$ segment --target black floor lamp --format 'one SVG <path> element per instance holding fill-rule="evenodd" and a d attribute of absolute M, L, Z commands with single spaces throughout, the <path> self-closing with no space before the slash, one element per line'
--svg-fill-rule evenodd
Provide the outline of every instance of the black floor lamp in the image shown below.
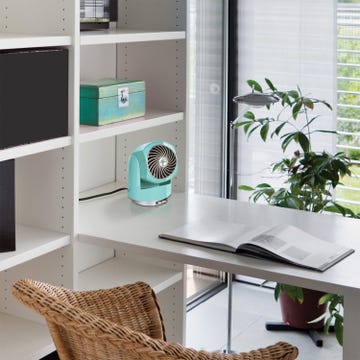
<path fill-rule="evenodd" d="M 235 163 L 237 158 L 236 155 L 236 123 L 241 120 L 241 116 L 246 112 L 244 111 L 231 122 L 228 137 L 229 144 L 227 157 L 228 159 L 229 185 L 232 190 L 228 193 L 233 194 L 236 189 L 234 189 L 236 182 L 236 169 L 237 167 Z M 279 101 L 279 99 L 274 93 L 258 93 L 253 90 L 251 93 L 244 95 L 236 96 L 232 99 L 235 103 L 247 105 L 249 107 L 247 108 L 268 106 Z M 226 347 L 224 351 L 226 353 L 232 353 L 231 345 L 232 331 L 232 284 L 233 274 L 227 271 L 228 304 L 227 323 L 227 340 Z M 234 199 L 237 197 L 231 196 L 227 196 Z"/>

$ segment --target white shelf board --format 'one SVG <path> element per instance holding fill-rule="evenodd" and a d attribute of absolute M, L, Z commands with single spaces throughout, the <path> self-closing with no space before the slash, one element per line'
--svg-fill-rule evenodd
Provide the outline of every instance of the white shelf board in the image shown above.
<path fill-rule="evenodd" d="M 186 35 L 185 31 L 148 31 L 140 30 L 118 29 L 108 29 L 110 30 L 92 31 L 81 32 L 80 37 L 80 45 L 91 45 L 112 44 L 119 43 L 142 42 L 154 41 L 175 40 L 180 40 L 185 39 Z"/>
<path fill-rule="evenodd" d="M 11 359 L 18 360 L 22 359 L 31 360 L 37 360 L 56 350 L 48 330 L 46 326 L 35 322 L 17 317 L 2 313 L 0 313 L 0 337 L 1 359 Z"/>
<path fill-rule="evenodd" d="M 71 44 L 71 36 L 45 36 L 25 34 L 0 33 L 0 50 L 10 49 L 29 48 L 37 47 L 58 46 L 67 46 Z"/>
<path fill-rule="evenodd" d="M 2 271 L 30 260 L 70 244 L 70 235 L 39 228 L 21 225 L 17 224 L 16 229 L 16 250 L 7 252 L 0 253 L 0 271 Z"/>
<path fill-rule="evenodd" d="M 80 142 L 86 142 L 131 132 L 146 129 L 157 126 L 179 121 L 184 120 L 184 112 L 173 112 L 162 110 L 158 110 L 148 109 L 145 116 L 101 126 L 94 126 L 80 125 Z"/>
<path fill-rule="evenodd" d="M 60 148 L 65 147 L 71 145 L 72 141 L 71 135 L 63 137 L 47 140 L 37 142 L 29 144 L 20 145 L 0 150 L 0 161 L 18 158 L 19 157 L 26 156 L 38 153 Z"/>
<path fill-rule="evenodd" d="M 176 283 L 182 279 L 182 272 L 164 267 L 134 260 L 135 259 L 126 259 L 121 257 L 119 258 L 113 258 L 84 271 L 80 272 L 79 277 L 79 290 L 90 290 L 102 288 L 110 288 L 138 281 L 143 281 L 149 284 L 154 290 L 156 294 Z"/>

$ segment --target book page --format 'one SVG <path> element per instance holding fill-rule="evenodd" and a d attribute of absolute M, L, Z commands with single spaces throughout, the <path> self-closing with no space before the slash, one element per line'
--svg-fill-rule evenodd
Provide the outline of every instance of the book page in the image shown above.
<path fill-rule="evenodd" d="M 323 270 L 342 258 L 352 252 L 352 250 L 336 244 L 327 242 L 312 235 L 296 227 L 288 225 L 279 225 L 272 228 L 264 234 L 261 234 L 252 239 L 251 243 L 274 253 L 294 263 Z"/>
<path fill-rule="evenodd" d="M 278 225 L 271 227 L 259 226 L 208 219 L 197 220 L 158 236 L 163 238 L 220 250 L 242 253 L 246 255 L 281 261 L 285 261 L 292 264 L 317 270 L 323 271 L 353 252 L 354 250 L 332 243 L 320 239 L 294 226 L 288 225 Z"/>
<path fill-rule="evenodd" d="M 203 219 L 195 222 L 191 222 L 183 226 L 160 235 L 160 237 L 209 247 L 229 251 L 235 252 L 240 244 L 248 242 L 253 238 L 269 229 L 268 227 L 260 226 L 252 226 L 245 224 L 234 223 L 223 221 Z"/>

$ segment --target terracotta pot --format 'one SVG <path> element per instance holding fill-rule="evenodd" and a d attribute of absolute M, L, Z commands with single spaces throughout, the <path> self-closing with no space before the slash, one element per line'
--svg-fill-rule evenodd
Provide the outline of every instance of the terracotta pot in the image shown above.
<path fill-rule="evenodd" d="M 280 295 L 280 305 L 282 314 L 283 322 L 293 327 L 301 329 L 316 329 L 320 328 L 324 326 L 324 320 L 311 324 L 308 322 L 315 319 L 325 312 L 327 304 L 321 305 L 318 304 L 319 298 L 325 294 L 325 293 L 319 291 L 307 289 L 303 289 L 304 295 L 304 302 L 301 304 L 297 301 L 292 300 L 284 291 Z"/>

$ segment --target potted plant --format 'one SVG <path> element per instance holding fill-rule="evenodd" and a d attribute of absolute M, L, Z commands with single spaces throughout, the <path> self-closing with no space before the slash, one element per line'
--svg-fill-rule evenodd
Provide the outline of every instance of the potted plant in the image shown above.
<path fill-rule="evenodd" d="M 277 105 L 279 110 L 276 116 L 270 115 L 257 118 L 252 111 L 246 111 L 241 121 L 237 120 L 232 124 L 236 128 L 242 128 L 248 137 L 258 134 L 264 142 L 275 137 L 279 137 L 281 149 L 284 155 L 282 159 L 271 165 L 271 172 L 283 175 L 283 186 L 277 187 L 267 183 L 261 183 L 253 187 L 245 185 L 238 186 L 242 190 L 251 191 L 250 200 L 256 202 L 261 199 L 271 205 L 315 212 L 335 212 L 348 217 L 359 217 L 353 211 L 333 200 L 333 192 L 343 176 L 351 174 L 351 161 L 344 153 L 340 152 L 334 154 L 324 151 L 315 151 L 312 147 L 312 138 L 315 133 L 321 133 L 332 136 L 337 132 L 331 130 L 315 128 L 319 115 L 312 114 L 316 107 L 320 105 L 332 110 L 331 105 L 325 101 L 304 95 L 300 88 L 284 91 L 278 89 L 269 79 L 264 79 L 269 89 L 264 92 L 261 85 L 257 81 L 251 80 L 247 82 L 252 90 L 252 94 L 256 102 L 261 104 L 261 95 L 264 95 L 265 103 L 268 110 Z M 309 302 L 317 306 L 322 304 L 317 317 L 312 311 L 305 320 L 301 320 L 304 326 L 295 320 L 293 327 L 322 327 L 325 323 L 325 330 L 329 329 L 330 324 L 335 318 L 335 330 L 338 341 L 342 344 L 343 321 L 341 309 L 343 305 L 343 297 L 335 294 L 315 293 L 313 300 L 309 300 L 310 295 L 309 290 L 285 284 L 277 283 L 275 290 L 275 299 L 284 302 L 301 305 Z M 283 319 L 291 325 L 292 319 L 288 319 L 289 314 L 283 313 Z M 290 145 L 294 148 L 290 154 L 286 151 Z M 233 100 L 241 102 L 244 97 L 237 97 Z M 327 304 L 329 310 L 326 315 Z"/>

